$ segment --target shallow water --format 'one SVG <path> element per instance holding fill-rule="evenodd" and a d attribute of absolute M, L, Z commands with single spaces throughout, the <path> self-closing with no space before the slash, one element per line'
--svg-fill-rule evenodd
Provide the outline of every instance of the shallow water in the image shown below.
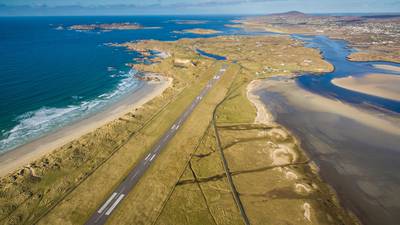
<path fill-rule="evenodd" d="M 217 35 L 202 35 L 173 32 L 186 29 L 199 28 L 213 29 L 222 31 L 221 35 L 242 33 L 239 29 L 224 27 L 237 17 L 229 16 L 118 16 L 106 16 L 102 17 L 8 17 L 0 18 L 0 147 L 0 153 L 14 148 L 74 122 L 92 115 L 133 92 L 138 86 L 140 82 L 132 76 L 131 68 L 125 65 L 141 55 L 134 52 L 129 52 L 122 48 L 111 47 L 105 44 L 149 39 L 168 40 L 174 40 L 185 37 L 208 37 Z M 117 23 L 124 22 L 138 23 L 146 27 L 159 27 L 159 29 L 125 30 L 119 30 L 104 32 L 97 30 L 80 32 L 59 28 L 79 24 L 106 23 Z M 180 20 L 207 20 L 206 24 L 176 24 Z"/>
<path fill-rule="evenodd" d="M 385 224 L 397 224 L 400 219 L 400 176 L 400 134 L 386 132 L 358 121 L 350 116 L 344 115 L 328 107 L 317 110 L 311 105 L 309 97 L 306 93 L 313 93 L 348 104 L 381 118 L 391 118 L 390 122 L 398 124 L 400 108 L 400 102 L 385 99 L 346 90 L 335 86 L 330 83 L 331 79 L 351 75 L 359 76 L 367 73 L 376 72 L 382 73 L 387 71 L 374 68 L 370 62 L 347 62 L 346 57 L 351 50 L 347 48 L 345 42 L 333 40 L 325 37 L 309 37 L 301 36 L 302 39 L 307 38 L 306 43 L 321 50 L 325 58 L 335 66 L 335 72 L 319 75 L 306 74 L 297 78 L 295 82 L 280 78 L 273 78 L 263 81 L 267 84 L 273 82 L 275 86 L 282 87 L 276 89 L 272 86 L 260 89 L 257 93 L 279 123 L 291 130 L 302 142 L 302 146 L 320 168 L 322 177 L 332 185 L 338 193 L 342 202 L 356 213 L 364 224 L 380 225 Z M 396 65 L 397 64 L 380 62 L 380 64 Z M 298 93 L 294 99 L 292 92 Z"/>
<path fill-rule="evenodd" d="M 378 61 L 374 62 L 354 62 L 347 60 L 347 56 L 355 50 L 347 47 L 347 43 L 344 41 L 330 39 L 324 36 L 311 36 L 293 35 L 293 37 L 300 39 L 306 42 L 308 47 L 316 48 L 321 51 L 325 59 L 333 65 L 335 69 L 333 72 L 324 74 L 322 75 L 306 74 L 298 78 L 297 81 L 299 85 L 308 90 L 328 97 L 336 98 L 361 107 L 387 112 L 390 111 L 396 113 L 400 113 L 400 102 L 398 101 L 387 99 L 352 91 L 336 86 L 330 82 L 332 79 L 341 77 L 354 76 L 361 76 L 370 73 L 384 73 L 399 76 L 400 72 L 391 71 L 375 68 L 372 64 L 380 64 L 400 66 L 400 64 L 395 63 Z"/>
<path fill-rule="evenodd" d="M 199 54 L 203 56 L 212 58 L 216 60 L 224 60 L 228 59 L 226 57 L 214 54 L 208 53 L 202 50 L 198 49 L 195 50 L 199 53 Z"/>

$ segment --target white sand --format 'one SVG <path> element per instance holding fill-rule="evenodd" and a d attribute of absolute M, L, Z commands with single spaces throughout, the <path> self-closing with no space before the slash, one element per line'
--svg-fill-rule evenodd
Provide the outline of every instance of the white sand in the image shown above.
<path fill-rule="evenodd" d="M 313 190 L 312 189 L 309 185 L 302 183 L 297 183 L 296 182 L 295 187 L 296 192 L 302 193 L 307 192 L 305 193 L 309 193 Z"/>
<path fill-rule="evenodd" d="M 21 167 L 50 153 L 57 148 L 62 146 L 112 121 L 121 117 L 129 112 L 133 112 L 137 108 L 143 105 L 152 99 L 162 94 L 164 90 L 171 86 L 172 82 L 171 78 L 160 77 L 160 82 L 151 81 L 146 83 L 131 95 L 118 102 L 103 111 L 96 114 L 89 118 L 85 119 L 63 128 L 55 132 L 24 145 L 13 150 L 7 152 L 0 156 L 0 176 L 3 176 Z"/>
<path fill-rule="evenodd" d="M 362 124 L 379 130 L 397 135 L 400 133 L 400 119 L 395 117 L 391 117 L 387 115 L 378 115 L 369 111 L 360 109 L 340 101 L 327 98 L 307 91 L 298 87 L 296 83 L 292 80 L 289 80 L 285 82 L 281 81 L 269 80 L 265 82 L 257 88 L 268 88 L 283 95 L 287 100 L 289 104 L 293 104 L 297 107 L 318 112 L 325 112 L 341 116 L 355 121 Z"/>
<path fill-rule="evenodd" d="M 400 72 L 400 67 L 398 66 L 387 65 L 381 64 L 374 64 L 373 66 L 380 69 L 388 70 L 398 72 Z"/>
<path fill-rule="evenodd" d="M 351 76 L 343 78 L 337 78 L 332 80 L 332 83 L 337 86 L 350 90 L 363 93 L 365 94 L 372 95 L 393 100 L 400 101 L 400 76 L 396 75 L 376 74 L 370 74 L 363 76 L 359 77 L 355 77 Z"/>
<path fill-rule="evenodd" d="M 303 207 L 302 207 L 304 211 L 304 218 L 308 220 L 309 221 L 311 221 L 311 207 L 309 203 L 305 202 L 303 205 Z"/>
<path fill-rule="evenodd" d="M 268 124 L 266 125 L 272 124 L 274 120 L 272 116 L 257 95 L 253 94 L 253 90 L 255 90 L 260 87 L 260 81 L 258 80 L 253 80 L 247 87 L 247 96 L 248 98 L 253 104 L 256 108 L 257 112 L 257 115 L 255 119 L 255 123 L 262 124 Z"/>
<path fill-rule="evenodd" d="M 258 80 L 253 80 L 247 87 L 247 97 L 253 104 L 256 108 L 257 112 L 257 115 L 255 119 L 255 123 L 263 124 L 272 126 L 276 125 L 273 117 L 266 107 L 264 103 L 260 100 L 259 96 L 256 95 L 252 92 L 262 87 L 262 81 Z M 272 151 L 271 152 L 272 165 L 283 165 L 296 162 L 298 158 L 298 154 L 294 151 L 293 146 L 285 145 L 281 144 L 277 145 L 269 140 L 267 143 Z M 278 139 L 286 139 L 288 136 L 288 132 L 279 128 L 275 128 L 270 131 L 270 135 Z"/>

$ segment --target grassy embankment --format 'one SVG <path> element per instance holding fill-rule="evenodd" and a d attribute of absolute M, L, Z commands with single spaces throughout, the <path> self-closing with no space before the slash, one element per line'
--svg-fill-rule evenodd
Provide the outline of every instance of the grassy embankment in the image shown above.
<path fill-rule="evenodd" d="M 213 109 L 221 99 L 225 99 L 217 110 L 216 124 L 222 143 L 223 154 L 227 158 L 231 176 L 247 214 L 252 224 L 278 223 L 283 222 L 302 224 L 323 224 L 352 223 L 348 214 L 338 206 L 335 196 L 311 169 L 307 158 L 298 147 L 293 137 L 278 125 L 254 124 L 255 109 L 246 97 L 246 88 L 251 80 L 278 74 L 290 74 L 301 71 L 321 72 L 331 70 L 332 66 L 323 61 L 317 51 L 304 48 L 297 42 L 284 37 L 221 37 L 221 38 L 185 40 L 177 42 L 157 42 L 143 43 L 135 48 L 150 48 L 158 50 L 172 49 L 176 45 L 184 47 L 194 46 L 213 53 L 226 56 L 231 60 L 236 60 L 238 65 L 231 67 L 232 71 L 240 65 L 240 72 L 234 80 L 231 71 L 228 72 L 189 119 L 143 178 L 110 218 L 109 224 L 148 224 L 154 222 L 158 224 L 241 224 L 243 220 L 232 197 L 231 190 L 226 178 L 216 144 L 214 131 L 209 123 Z M 82 195 L 82 191 L 77 191 L 75 195 L 43 222 L 51 222 L 71 213 L 71 207 L 77 207 L 95 195 L 90 196 Z M 86 187 L 91 188 L 101 177 L 93 177 L 93 184 Z M 226 90 L 229 85 L 230 91 L 226 95 Z M 79 211 L 89 207 L 83 206 Z M 289 150 L 285 148 L 281 146 L 288 146 Z"/>
<path fill-rule="evenodd" d="M 351 17 L 315 16 L 304 14 L 304 16 L 293 15 L 267 16 L 252 17 L 242 20 L 234 21 L 238 23 L 228 26 L 240 28 L 251 31 L 263 31 L 290 34 L 321 35 L 325 35 L 335 39 L 340 39 L 348 41 L 350 46 L 358 50 L 357 52 L 353 52 L 349 55 L 348 59 L 352 61 L 386 61 L 400 63 L 400 49 L 398 44 L 400 40 L 397 36 L 399 29 L 400 18 L 394 18 L 393 19 L 387 18 L 375 19 L 377 18 Z"/>
<path fill-rule="evenodd" d="M 48 218 L 58 217 L 57 220 L 48 221 L 53 225 L 55 221 L 69 223 L 83 223 L 89 215 L 111 189 L 146 151 L 151 145 L 173 121 L 202 86 L 214 73 L 221 65 L 215 65 L 212 60 L 203 59 L 197 66 L 177 67 L 173 65 L 173 58 L 182 55 L 195 62 L 200 57 L 192 51 L 177 47 L 174 51 L 175 55 L 156 65 L 148 66 L 154 67 L 153 72 L 158 71 L 167 76 L 174 78 L 173 87 L 166 90 L 163 95 L 154 99 L 142 107 L 135 109 L 130 113 L 121 118 L 106 125 L 56 150 L 52 153 L 9 175 L 2 178 L 0 188 L 0 203 L 1 207 L 0 216 L 1 224 L 32 224 L 47 214 Z M 60 207 L 63 211 L 59 218 L 57 213 Z"/>
<path fill-rule="evenodd" d="M 278 223 L 285 222 L 297 224 L 336 224 L 340 222 L 350 223 L 349 216 L 337 204 L 335 197 L 311 169 L 306 157 L 289 134 L 278 125 L 254 124 L 255 110 L 246 97 L 246 87 L 251 80 L 279 74 L 286 75 L 302 71 L 321 72 L 331 70 L 333 66 L 323 61 L 316 50 L 302 47 L 300 42 L 284 37 L 219 37 L 208 39 L 184 39 L 177 42 L 146 41 L 125 46 L 136 49 L 153 49 L 170 53 L 171 57 L 162 60 L 157 64 L 136 66 L 141 70 L 161 73 L 174 78 L 174 86 L 161 97 L 118 122 L 124 124 L 131 120 L 140 121 L 140 128 L 123 126 L 116 130 L 113 126 L 103 132 L 106 136 L 116 133 L 107 140 L 119 140 L 120 146 L 114 153 L 104 154 L 102 164 L 97 162 L 97 169 L 86 167 L 90 159 L 97 157 L 97 151 L 76 167 L 65 164 L 65 155 L 83 147 L 79 144 L 71 150 L 67 147 L 58 151 L 61 162 L 58 169 L 51 168 L 41 175 L 38 182 L 31 182 L 32 174 L 18 182 L 10 182 L 4 193 L 16 195 L 10 187 L 21 188 L 20 184 L 27 188 L 42 188 L 42 199 L 28 204 L 20 203 L 20 207 L 7 220 L 32 222 L 54 207 L 38 224 L 83 224 L 125 175 L 174 121 L 220 67 L 220 63 L 214 64 L 213 60 L 201 58 L 193 52 L 194 47 L 213 53 L 226 56 L 232 61 L 237 61 L 237 65 L 233 65 L 199 106 L 135 188 L 120 205 L 110 219 L 109 224 L 153 223 L 165 224 L 242 224 L 242 219 L 237 209 L 227 182 L 210 122 L 214 108 L 221 100 L 225 99 L 217 109 L 216 124 L 221 141 L 223 153 L 227 160 L 235 186 L 239 193 L 240 199 L 252 224 Z M 87 137 L 91 144 L 84 153 L 93 151 L 101 139 L 97 133 Z M 69 186 L 63 185 L 64 180 L 76 181 L 77 174 L 85 174 L 80 182 L 71 182 Z M 47 178 L 51 171 L 56 171 L 54 178 Z M 127 139 L 118 139 L 125 133 L 129 134 Z M 176 59 L 191 59 L 191 64 L 185 61 Z M 41 183 L 46 179 L 51 179 L 50 183 Z M 25 215 L 30 215 L 29 220 L 25 220 Z"/>
<path fill-rule="evenodd" d="M 250 82 L 257 77 L 273 75 L 263 73 L 263 66 L 268 65 L 275 70 L 287 70 L 289 74 L 302 71 L 301 63 L 310 58 L 315 62 L 306 70 L 317 72 L 331 69 L 330 65 L 323 62 L 317 52 L 297 46 L 293 42 L 282 38 L 247 38 L 232 40 L 225 44 L 225 39 L 196 43 L 199 47 L 215 54 L 224 55 L 233 60 L 237 60 L 242 69 L 234 81 L 229 92 L 217 109 L 215 123 L 221 143 L 223 154 L 227 160 L 230 172 L 247 216 L 252 224 L 353 224 L 354 220 L 347 212 L 340 207 L 332 190 L 324 183 L 320 179 L 307 158 L 293 137 L 282 127 L 277 124 L 255 124 L 254 120 L 256 113 L 254 107 L 247 98 L 247 87 Z M 185 171 L 177 182 L 155 223 L 157 224 L 243 224 L 243 219 L 237 208 L 223 167 L 214 129 L 210 125 L 187 165 Z M 274 66 L 280 54 L 286 54 L 291 64 L 284 68 Z M 246 53 L 234 47 L 234 42 L 247 49 Z"/>

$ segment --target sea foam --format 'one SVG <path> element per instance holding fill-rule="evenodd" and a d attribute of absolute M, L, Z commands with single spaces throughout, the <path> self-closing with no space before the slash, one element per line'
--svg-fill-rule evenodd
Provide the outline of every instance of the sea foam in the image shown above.
<path fill-rule="evenodd" d="M 140 81 L 133 77 L 138 72 L 132 69 L 127 73 L 121 74 L 122 79 L 120 81 L 114 89 L 95 98 L 89 101 L 82 101 L 74 105 L 69 105 L 62 108 L 48 107 L 44 106 L 34 111 L 27 112 L 14 118 L 17 123 L 18 124 L 8 131 L 2 131 L 1 137 L 5 137 L 0 140 L 0 153 L 5 152 L 12 149 L 27 143 L 31 141 L 79 120 L 83 119 L 103 109 L 112 103 L 117 101 L 127 94 L 137 89 L 140 83 Z"/>

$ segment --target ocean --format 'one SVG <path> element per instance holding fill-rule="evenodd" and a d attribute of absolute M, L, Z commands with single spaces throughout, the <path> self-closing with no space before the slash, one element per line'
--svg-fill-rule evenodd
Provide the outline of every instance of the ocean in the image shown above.
<path fill-rule="evenodd" d="M 134 72 L 126 63 L 134 63 L 134 58 L 140 57 L 137 52 L 128 51 L 124 48 L 112 47 L 106 44 L 149 39 L 164 40 L 175 40 L 180 38 L 203 37 L 209 37 L 215 35 L 202 35 L 173 32 L 186 29 L 199 28 L 213 29 L 223 31 L 220 35 L 233 34 L 239 34 L 241 30 L 224 26 L 239 17 L 231 16 L 121 16 L 116 17 L 105 16 L 101 17 L 0 17 L 0 153 L 13 149 L 70 124 L 88 117 L 101 110 L 135 90 L 139 86 L 139 81 L 133 77 Z M 109 32 L 93 31 L 78 32 L 74 30 L 62 29 L 72 25 L 81 24 L 108 23 L 124 23 L 122 22 L 138 23 L 145 27 L 158 27 L 158 29 L 120 30 L 114 30 Z M 195 20 L 206 21 L 201 24 L 179 23 L 185 20 Z"/>

